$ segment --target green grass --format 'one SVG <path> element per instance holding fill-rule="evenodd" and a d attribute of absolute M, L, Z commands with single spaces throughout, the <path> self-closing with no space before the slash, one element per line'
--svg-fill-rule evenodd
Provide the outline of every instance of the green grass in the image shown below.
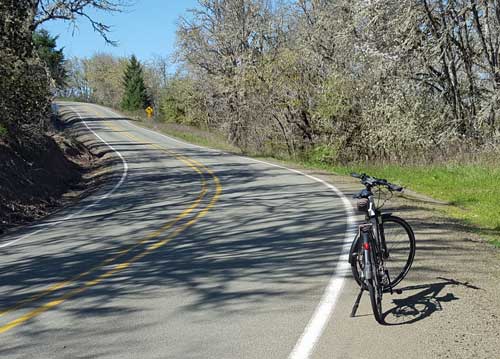
<path fill-rule="evenodd" d="M 499 188 L 500 180 L 500 166 L 488 165 L 455 165 L 411 166 L 385 165 L 381 166 L 335 166 L 330 168 L 333 172 L 346 175 L 352 172 L 364 172 L 376 177 L 385 178 L 389 181 L 402 185 L 416 192 L 428 195 L 434 198 L 448 202 L 453 206 L 447 206 L 445 211 L 451 216 L 471 225 L 482 235 L 489 238 L 494 245 L 500 248 L 500 192 Z"/>

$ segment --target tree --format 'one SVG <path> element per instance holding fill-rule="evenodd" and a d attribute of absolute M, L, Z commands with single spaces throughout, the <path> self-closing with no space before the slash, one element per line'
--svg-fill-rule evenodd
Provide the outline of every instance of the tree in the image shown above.
<path fill-rule="evenodd" d="M 167 86 L 170 78 L 169 73 L 169 69 L 171 62 L 168 57 L 163 56 L 159 55 L 155 55 L 153 59 L 144 64 L 144 78 L 146 86 L 147 87 L 150 101 L 155 107 L 159 107 L 163 91 Z"/>
<path fill-rule="evenodd" d="M 147 92 L 144 81 L 142 66 L 135 56 L 132 55 L 124 74 L 123 83 L 124 89 L 125 91 L 122 100 L 121 107 L 125 110 L 133 111 L 143 109 L 149 105 L 149 101 Z"/>
<path fill-rule="evenodd" d="M 199 0 L 197 8 L 179 22 L 177 34 L 178 56 L 185 74 L 179 81 L 189 80 L 192 92 L 169 92 L 163 109 L 186 109 L 185 103 L 190 103 L 189 114 L 194 104 L 204 120 L 191 123 L 203 123 L 226 134 L 231 141 L 245 151 L 277 154 L 287 152 L 292 156 L 313 153 L 317 147 L 339 155 L 329 156 L 335 161 L 353 161 L 371 158 L 394 160 L 435 160 L 461 151 L 465 152 L 500 148 L 500 1 L 454 0 L 377 0 Z M 201 96 L 196 102 L 185 97 Z M 175 83 L 174 89 L 182 87 Z"/>
<path fill-rule="evenodd" d="M 52 37 L 46 29 L 42 29 L 34 32 L 33 35 L 33 41 L 34 47 L 38 55 L 47 67 L 56 87 L 60 89 L 65 85 L 66 73 L 64 54 L 62 49 L 57 50 L 56 47 L 57 36 Z"/>
<path fill-rule="evenodd" d="M 90 100 L 108 106 L 115 107 L 119 107 L 123 98 L 124 90 L 122 82 L 123 74 L 127 66 L 127 60 L 123 58 L 118 58 L 108 54 L 98 53 L 87 59 L 83 59 L 84 75 L 90 89 Z"/>
<path fill-rule="evenodd" d="M 3 132 L 8 132 L 10 143 L 16 143 L 20 147 L 29 146 L 37 143 L 46 127 L 48 117 L 50 109 L 50 101 L 49 84 L 47 72 L 34 50 L 32 44 L 32 33 L 30 29 L 32 12 L 30 2 L 26 0 L 0 1 L 0 107 L 1 111 L 0 118 L 0 127 L 4 129 Z"/>
<path fill-rule="evenodd" d="M 75 24 L 76 18 L 84 18 L 90 21 L 95 31 L 101 34 L 106 41 L 112 43 L 107 34 L 110 28 L 106 25 L 95 20 L 93 10 L 108 12 L 119 12 L 130 1 L 126 0 L 0 0 L 0 108 L 2 113 L 0 117 L 0 127 L 3 134 L 8 133 L 11 142 L 16 142 L 20 148 L 35 144 L 37 140 L 42 139 L 48 124 L 47 120 L 50 114 L 50 81 L 46 70 L 47 64 L 42 63 L 34 45 L 33 34 L 41 24 L 51 20 L 66 20 Z M 37 40 L 45 40 L 50 50 L 53 38 L 43 36 Z M 56 54 L 52 54 L 54 58 L 59 57 L 54 63 L 60 63 L 61 57 Z M 61 78 L 61 72 L 57 72 L 57 78 Z M 23 111 L 18 111 L 21 104 Z"/>
<path fill-rule="evenodd" d="M 207 118 L 225 130 L 229 141 L 243 148 L 249 148 L 249 140 L 254 140 L 257 127 L 263 128 L 260 122 L 268 120 L 260 111 L 261 101 L 250 95 L 261 74 L 256 72 L 258 66 L 266 52 L 273 51 L 280 41 L 281 23 L 274 21 L 271 1 L 259 0 L 237 0 L 231 1 L 209 0 L 199 0 L 199 7 L 190 11 L 191 17 L 181 19 L 177 33 L 179 58 L 186 63 L 188 69 L 199 81 L 199 87 L 206 96 L 205 102 L 209 104 Z"/>
<path fill-rule="evenodd" d="M 75 57 L 65 60 L 65 65 L 66 77 L 65 86 L 57 91 L 58 96 L 81 100 L 82 101 L 87 102 L 91 100 L 91 88 L 85 71 L 84 60 Z"/>

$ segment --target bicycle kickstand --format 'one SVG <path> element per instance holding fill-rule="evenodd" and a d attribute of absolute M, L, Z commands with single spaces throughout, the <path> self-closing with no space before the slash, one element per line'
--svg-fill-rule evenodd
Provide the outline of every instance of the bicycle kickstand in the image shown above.
<path fill-rule="evenodd" d="M 361 286 L 360 291 L 353 306 L 350 316 L 351 317 L 355 317 L 357 310 L 364 290 Z"/>

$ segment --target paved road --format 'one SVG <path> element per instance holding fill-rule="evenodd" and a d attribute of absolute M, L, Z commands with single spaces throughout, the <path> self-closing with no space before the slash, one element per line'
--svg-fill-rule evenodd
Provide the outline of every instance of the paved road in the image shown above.
<path fill-rule="evenodd" d="M 106 109 L 91 105 L 63 103 L 59 108 L 82 134 L 91 130 L 98 135 L 87 143 L 97 151 L 114 153 L 113 174 L 103 187 L 77 204 L 62 210 L 38 224 L 0 238 L 0 357 L 6 358 L 287 358 L 299 341 L 299 349 L 307 348 L 322 334 L 318 325 L 327 315 L 341 283 L 332 279 L 342 255 L 348 225 L 345 204 L 330 188 L 309 177 L 248 159 L 184 144 L 141 128 Z M 321 302 L 319 319 L 301 343 L 300 338 Z M 331 357 L 323 347 L 321 357 Z M 322 301 L 326 289 L 330 297 Z"/>

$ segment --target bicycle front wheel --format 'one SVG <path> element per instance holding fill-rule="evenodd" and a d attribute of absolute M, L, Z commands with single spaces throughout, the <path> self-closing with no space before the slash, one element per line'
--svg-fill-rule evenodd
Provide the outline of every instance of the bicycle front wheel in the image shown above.
<path fill-rule="evenodd" d="M 381 227 L 381 234 L 385 240 L 387 251 L 384 257 L 384 268 L 389 271 L 390 281 L 389 285 L 384 285 L 384 291 L 392 288 L 399 284 L 407 274 L 413 262 L 415 254 L 415 237 L 411 228 L 407 222 L 400 218 L 395 216 L 390 215 L 383 217 Z"/>

